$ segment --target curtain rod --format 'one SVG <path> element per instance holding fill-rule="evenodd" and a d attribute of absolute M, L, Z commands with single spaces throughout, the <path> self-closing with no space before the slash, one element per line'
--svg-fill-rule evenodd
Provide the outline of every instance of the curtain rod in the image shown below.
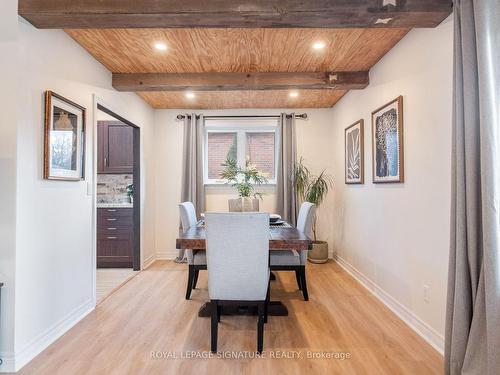
<path fill-rule="evenodd" d="M 278 115 L 245 115 L 239 116 L 235 115 L 231 115 L 229 116 L 204 116 L 204 119 L 209 119 L 230 118 L 280 118 L 280 116 Z M 301 114 L 296 114 L 295 117 L 297 119 L 307 119 L 308 117 L 307 113 L 303 113 Z M 180 114 L 176 116 L 177 120 L 182 120 L 186 118 L 186 115 L 184 115 Z M 287 119 L 291 117 L 291 115 L 287 115 Z M 191 119 L 191 115 L 187 115 L 189 119 L 190 117 Z M 199 118 L 199 115 L 196 115 L 196 118 Z"/>

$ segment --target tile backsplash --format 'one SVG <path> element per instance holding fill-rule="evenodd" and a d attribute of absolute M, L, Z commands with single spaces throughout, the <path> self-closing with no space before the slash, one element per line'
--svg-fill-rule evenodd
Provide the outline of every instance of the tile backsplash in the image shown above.
<path fill-rule="evenodd" d="M 133 174 L 97 174 L 97 203 L 126 203 L 130 202 L 129 198 L 127 195 L 126 187 L 133 183 Z"/>

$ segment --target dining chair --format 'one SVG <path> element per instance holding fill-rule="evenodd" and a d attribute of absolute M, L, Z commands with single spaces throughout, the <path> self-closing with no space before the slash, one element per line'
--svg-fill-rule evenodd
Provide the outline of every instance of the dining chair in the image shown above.
<path fill-rule="evenodd" d="M 185 298 L 189 300 L 192 290 L 196 288 L 197 283 L 200 270 L 207 270 L 206 254 L 205 250 L 194 250 L 188 249 L 186 251 L 188 267 L 188 278 L 186 294 Z M 197 224 L 197 220 L 195 208 L 192 202 L 187 201 L 179 204 L 181 222 L 182 230 L 184 231 Z"/>
<path fill-rule="evenodd" d="M 260 354 L 263 349 L 263 342 L 264 324 L 267 320 L 267 306 L 269 299 L 269 213 L 206 213 L 205 217 L 206 229 L 206 248 L 208 275 L 208 287 L 211 309 L 211 352 L 217 352 L 217 343 L 218 323 L 220 319 L 223 306 L 231 305 L 246 306 L 257 306 L 258 319 L 257 340 L 257 350 Z"/>
<path fill-rule="evenodd" d="M 298 288 L 302 291 L 304 300 L 308 302 L 308 294 L 305 269 L 305 266 L 307 262 L 307 251 L 301 251 L 300 254 L 294 250 L 279 250 L 275 251 L 272 251 L 270 257 L 270 269 L 273 271 L 295 271 Z M 297 229 L 301 231 L 312 239 L 312 228 L 315 210 L 315 204 L 308 202 L 303 202 L 300 208 L 297 223 Z"/>

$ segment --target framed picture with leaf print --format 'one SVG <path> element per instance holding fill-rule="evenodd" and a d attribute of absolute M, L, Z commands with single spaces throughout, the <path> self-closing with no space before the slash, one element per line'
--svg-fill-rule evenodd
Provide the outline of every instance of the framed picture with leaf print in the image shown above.
<path fill-rule="evenodd" d="M 404 164 L 403 141 L 403 96 L 399 97 L 372 112 L 372 156 L 373 178 L 373 183 L 381 183 L 404 182 Z"/>
<path fill-rule="evenodd" d="M 85 136 L 85 108 L 51 91 L 46 91 L 45 96 L 44 155 L 44 179 L 74 181 L 79 181 L 84 179 Z"/>
<path fill-rule="evenodd" d="M 345 184 L 364 184 L 364 120 L 361 119 L 356 122 L 345 129 Z"/>

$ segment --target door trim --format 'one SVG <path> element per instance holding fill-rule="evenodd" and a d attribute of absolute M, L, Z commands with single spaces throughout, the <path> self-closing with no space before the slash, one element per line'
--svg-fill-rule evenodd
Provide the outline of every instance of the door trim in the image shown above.
<path fill-rule="evenodd" d="M 133 211 L 134 235 L 133 256 L 133 271 L 139 271 L 141 266 L 140 261 L 140 223 L 141 212 L 140 205 L 141 190 L 140 181 L 140 154 L 141 156 L 140 147 L 140 127 L 117 114 L 98 101 L 97 102 L 97 110 L 100 110 L 133 128 L 133 179 L 134 191 L 133 196 L 134 200 Z"/>

